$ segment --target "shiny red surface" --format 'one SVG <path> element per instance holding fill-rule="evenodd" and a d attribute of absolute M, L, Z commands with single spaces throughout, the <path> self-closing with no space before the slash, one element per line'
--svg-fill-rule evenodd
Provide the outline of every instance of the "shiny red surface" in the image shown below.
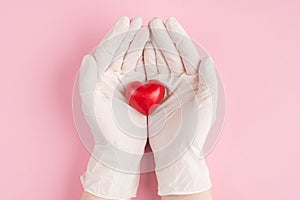
<path fill-rule="evenodd" d="M 151 80 L 143 84 L 143 83 L 136 81 L 132 82 L 126 86 L 126 97 L 128 101 L 129 104 L 139 112 L 147 116 L 152 113 L 163 100 L 164 99 L 165 89 L 164 85 L 160 82 L 156 80 Z"/>

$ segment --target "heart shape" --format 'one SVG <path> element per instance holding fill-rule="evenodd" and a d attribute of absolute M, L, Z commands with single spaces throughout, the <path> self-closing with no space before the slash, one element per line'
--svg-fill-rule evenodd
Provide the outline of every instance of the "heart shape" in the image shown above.
<path fill-rule="evenodd" d="M 141 82 L 135 81 L 128 84 L 126 88 L 126 97 L 127 99 L 129 104 L 139 112 L 147 116 L 153 112 L 159 105 L 163 100 L 164 98 L 165 93 L 165 89 L 164 85 L 160 82 L 156 80 L 151 80 L 146 83 L 142 84 Z"/>

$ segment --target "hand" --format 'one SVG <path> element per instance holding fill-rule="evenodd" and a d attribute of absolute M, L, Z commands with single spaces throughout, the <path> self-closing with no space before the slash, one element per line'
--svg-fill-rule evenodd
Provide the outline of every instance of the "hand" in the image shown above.
<path fill-rule="evenodd" d="M 139 166 L 141 158 L 143 154 L 147 138 L 147 122 L 146 117 L 139 113 L 129 106 L 124 94 L 126 84 L 132 80 L 145 81 L 145 73 L 136 68 L 142 61 L 142 54 L 145 44 L 149 37 L 149 32 L 148 28 L 142 27 L 142 19 L 138 17 L 131 20 L 127 17 L 122 17 L 115 25 L 91 55 L 85 56 L 81 66 L 79 83 L 82 102 L 82 110 L 93 134 L 95 143 L 94 149 L 88 165 L 87 170 L 81 177 L 85 191 L 102 198 L 115 199 L 127 199 L 135 196 L 139 180 Z"/>
<path fill-rule="evenodd" d="M 204 159 L 200 159 L 206 137 L 215 118 L 217 94 L 217 80 L 213 61 L 209 56 L 201 60 L 196 48 L 184 30 L 175 18 L 169 18 L 165 24 L 159 19 L 155 18 L 149 23 L 151 42 L 144 51 L 144 56 L 147 79 L 155 79 L 161 81 L 168 90 L 168 94 L 164 101 L 149 117 L 149 137 L 150 145 L 154 154 L 156 169 L 156 173 L 159 187 L 158 192 L 160 196 L 183 194 L 192 194 L 202 192 L 208 190 L 211 186 L 208 169 L 205 163 Z"/>

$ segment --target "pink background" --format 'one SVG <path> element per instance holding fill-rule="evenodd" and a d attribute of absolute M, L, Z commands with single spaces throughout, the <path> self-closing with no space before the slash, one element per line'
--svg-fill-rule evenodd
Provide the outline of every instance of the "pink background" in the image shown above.
<path fill-rule="evenodd" d="M 101 1 L 97 0 L 49 0 L 5 1 L 0 2 L 0 47 L 1 69 L 0 78 L 1 100 L 1 126 L 0 155 L 1 161 L 0 198 L 8 200 L 31 200 L 35 199 L 50 200 L 79 200 L 82 189 L 78 176 L 84 172 L 89 155 L 81 143 L 74 127 L 71 105 L 72 88 L 76 73 L 79 68 L 82 57 L 92 49 L 120 16 L 127 15 L 131 17 L 138 15 L 143 17 L 146 25 L 151 18 L 156 16 L 165 19 L 169 16 L 176 16 L 194 40 L 202 44 L 213 57 L 223 78 L 227 99 L 227 115 L 222 137 L 215 149 L 207 159 L 214 185 L 212 190 L 214 199 L 239 200 L 268 199 L 276 200 L 289 199 L 300 199 L 299 181 L 300 177 L 300 152 L 299 148 L 300 132 L 299 124 L 300 102 L 300 60 L 300 53 L 299 1 L 295 0 L 279 1 L 280 0 L 224 1 L 174 0 L 170 1 L 156 0 L 148 1 L 130 0 L 126 1 L 118 0 Z M 137 199 L 142 200 L 160 199 L 156 196 L 156 182 L 153 174 L 147 174 L 142 177 Z"/>

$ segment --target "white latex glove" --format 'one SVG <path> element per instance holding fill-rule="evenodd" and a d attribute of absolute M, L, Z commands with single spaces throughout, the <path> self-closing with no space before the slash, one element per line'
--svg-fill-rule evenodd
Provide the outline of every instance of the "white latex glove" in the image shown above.
<path fill-rule="evenodd" d="M 149 23 L 150 33 L 150 37 L 152 45 L 148 43 L 144 53 L 144 57 L 148 80 L 153 79 L 161 81 L 169 89 L 164 101 L 149 117 L 149 137 L 150 145 L 154 154 L 156 169 L 156 174 L 158 181 L 158 194 L 162 196 L 169 195 L 179 195 L 199 193 L 210 189 L 211 183 L 208 169 L 203 158 L 200 158 L 202 153 L 206 137 L 215 118 L 217 94 L 217 81 L 214 63 L 210 56 L 200 60 L 198 52 L 192 41 L 191 41 L 182 27 L 175 18 L 169 18 L 165 24 L 159 19 L 155 18 Z"/>
<path fill-rule="evenodd" d="M 85 191 L 102 198 L 111 199 L 128 199 L 135 196 L 139 181 L 139 169 L 140 161 L 142 157 L 147 138 L 147 125 L 146 117 L 139 113 L 128 105 L 125 95 L 125 85 L 132 80 L 145 81 L 145 73 L 136 69 L 137 64 L 142 62 L 142 54 L 145 44 L 149 37 L 149 29 L 142 26 L 142 19 L 138 17 L 131 20 L 127 17 L 123 17 L 118 21 L 92 54 L 84 57 L 81 68 L 79 81 L 83 112 L 92 132 L 94 137 L 95 145 L 85 173 L 80 177 Z"/>

